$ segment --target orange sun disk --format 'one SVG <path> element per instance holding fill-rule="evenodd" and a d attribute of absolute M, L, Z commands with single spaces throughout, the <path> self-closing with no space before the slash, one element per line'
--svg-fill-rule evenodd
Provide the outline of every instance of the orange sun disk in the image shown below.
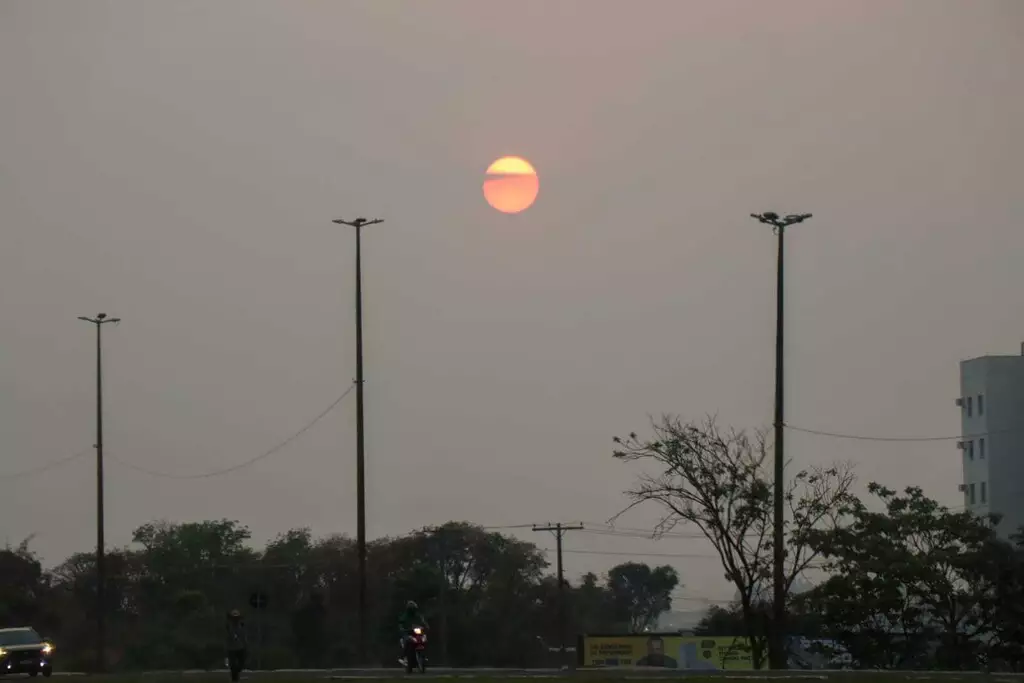
<path fill-rule="evenodd" d="M 492 207 L 501 212 L 511 214 L 519 213 L 530 207 L 535 201 L 539 191 L 539 180 L 535 170 L 529 162 L 517 156 L 506 156 L 495 161 L 487 169 L 483 186 L 483 192 L 486 200 Z"/>

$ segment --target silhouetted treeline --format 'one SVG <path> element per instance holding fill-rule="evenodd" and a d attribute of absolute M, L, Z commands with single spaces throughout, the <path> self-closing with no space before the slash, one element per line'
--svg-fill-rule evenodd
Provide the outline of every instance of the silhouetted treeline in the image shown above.
<path fill-rule="evenodd" d="M 219 667 L 223 661 L 223 622 L 226 611 L 238 607 L 245 615 L 250 641 L 250 664 L 269 668 L 342 666 L 354 664 L 357 638 L 357 559 L 354 541 L 341 535 L 315 539 L 307 530 L 291 530 L 258 550 L 249 545 L 250 531 L 235 521 L 224 520 L 182 524 L 150 523 L 136 529 L 131 547 L 110 550 L 106 558 L 107 664 L 120 671 Z M 552 663 L 548 647 L 557 644 L 557 582 L 549 575 L 546 555 L 531 543 L 465 523 L 451 523 L 404 536 L 371 542 L 368 552 L 369 601 L 373 634 L 371 650 L 376 663 L 394 664 L 398 634 L 397 617 L 406 600 L 417 600 L 431 624 L 431 660 L 458 666 L 538 666 Z M 77 553 L 47 572 L 27 543 L 0 551 L 0 623 L 4 625 L 32 625 L 58 645 L 62 669 L 87 670 L 93 662 L 96 580 L 94 553 Z M 603 581 L 593 574 L 568 588 L 570 631 L 621 631 L 649 625 L 669 606 L 669 595 L 679 581 L 673 568 L 627 563 L 614 568 Z M 249 602 L 256 592 L 266 595 L 266 608 L 256 611 Z"/>

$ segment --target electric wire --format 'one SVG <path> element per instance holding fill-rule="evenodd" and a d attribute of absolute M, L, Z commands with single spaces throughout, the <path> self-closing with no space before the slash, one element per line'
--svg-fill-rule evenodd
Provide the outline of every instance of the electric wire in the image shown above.
<path fill-rule="evenodd" d="M 108 455 L 112 460 L 125 467 L 156 477 L 183 480 L 189 480 L 209 478 L 232 473 L 253 465 L 278 453 L 291 443 L 308 431 L 337 407 L 342 401 L 356 386 L 354 382 L 348 388 L 325 409 L 301 428 L 268 450 L 246 460 L 231 466 L 203 473 L 183 475 L 157 471 Z"/>
<path fill-rule="evenodd" d="M 25 470 L 2 474 L 0 474 L 0 480 L 7 480 L 18 479 L 39 474 L 61 467 L 77 460 L 89 454 L 93 449 L 88 449 L 69 456 L 36 466 Z"/>
<path fill-rule="evenodd" d="M 706 553 L 675 553 L 641 552 L 601 551 L 597 550 L 575 549 L 563 549 L 562 553 L 569 554 L 592 555 L 600 556 L 645 557 L 674 558 L 679 559 L 719 559 L 717 555 Z M 538 548 L 538 550 L 547 553 L 553 553 L 557 551 L 549 548 Z"/>
<path fill-rule="evenodd" d="M 327 408 L 304 427 L 268 451 L 230 467 L 199 474 L 182 475 L 157 471 L 122 459 L 110 453 L 106 454 L 107 458 L 125 467 L 156 477 L 182 480 L 207 478 L 224 475 L 250 466 L 277 453 L 328 414 L 354 389 L 354 383 Z M 833 439 L 891 443 L 921 443 L 951 441 L 965 441 L 995 434 L 1016 432 L 1024 430 L 1013 428 L 968 434 L 933 436 L 884 436 L 837 432 L 807 428 L 787 424 L 783 427 L 789 431 Z M 629 537 L 703 538 L 701 534 L 624 527 L 603 523 L 591 523 L 587 525 L 603 527 L 599 529 L 586 529 L 589 533 Z M 22 471 L 0 474 L 0 480 L 9 480 L 41 474 L 74 461 L 91 451 L 85 451 Z M 532 524 L 520 525 L 497 525 L 482 527 L 489 530 L 510 530 L 532 528 Z"/>
<path fill-rule="evenodd" d="M 1023 431 L 1022 429 L 1013 428 L 968 434 L 935 436 L 881 436 L 825 431 L 800 427 L 786 424 L 784 428 L 789 431 L 830 438 L 848 440 L 897 443 L 902 442 L 933 442 L 970 440 L 996 434 Z"/>
<path fill-rule="evenodd" d="M 621 527 L 605 523 L 593 522 L 583 522 L 584 528 L 575 531 L 579 533 L 601 536 L 631 538 L 654 541 L 662 539 L 699 540 L 708 538 L 701 532 L 693 532 L 662 531 L 656 528 Z M 510 524 L 508 525 L 491 525 L 480 527 L 487 531 L 520 530 L 531 529 L 537 524 Z"/>
<path fill-rule="evenodd" d="M 658 540 L 662 538 L 671 539 L 694 540 L 703 539 L 707 537 L 700 533 L 665 532 L 661 532 L 656 529 L 639 529 L 635 530 L 615 529 L 599 529 L 585 528 L 579 532 L 597 536 L 602 536 L 626 538 L 635 538 L 647 540 Z"/>

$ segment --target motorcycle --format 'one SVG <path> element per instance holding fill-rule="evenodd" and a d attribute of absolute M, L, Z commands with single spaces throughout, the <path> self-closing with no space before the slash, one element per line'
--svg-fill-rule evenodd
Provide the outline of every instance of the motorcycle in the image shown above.
<path fill-rule="evenodd" d="M 405 657 L 406 673 L 411 674 L 415 667 L 422 674 L 426 674 L 426 662 L 425 651 L 427 639 L 426 632 L 424 628 L 417 626 L 412 629 L 405 643 Z"/>

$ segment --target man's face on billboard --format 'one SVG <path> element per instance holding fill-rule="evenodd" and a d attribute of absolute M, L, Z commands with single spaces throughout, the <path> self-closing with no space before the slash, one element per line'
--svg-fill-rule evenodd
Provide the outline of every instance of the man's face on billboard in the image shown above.
<path fill-rule="evenodd" d="M 651 638 L 648 642 L 648 654 L 663 654 L 664 647 L 663 642 L 660 638 Z"/>

